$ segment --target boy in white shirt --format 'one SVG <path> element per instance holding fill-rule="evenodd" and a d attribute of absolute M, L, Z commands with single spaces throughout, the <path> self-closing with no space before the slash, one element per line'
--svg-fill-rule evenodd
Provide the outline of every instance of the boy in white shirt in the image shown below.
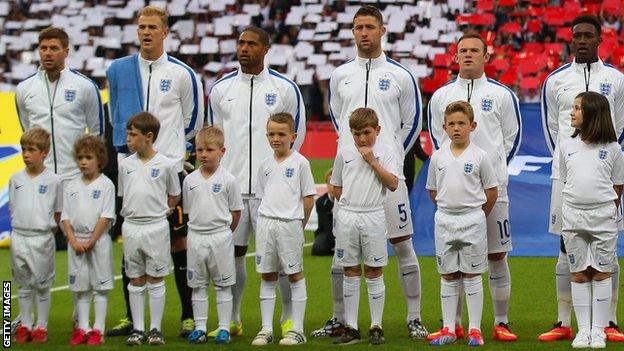
<path fill-rule="evenodd" d="M 381 129 L 376 112 L 369 108 L 356 108 L 349 117 L 349 126 L 355 143 L 348 144 L 337 153 L 330 183 L 334 186 L 334 196 L 337 201 L 338 210 L 335 215 L 336 263 L 344 268 L 343 292 L 345 308 L 345 332 L 334 344 L 352 344 L 360 342 L 361 338 L 357 323 L 360 291 L 361 260 L 364 264 L 364 273 L 368 290 L 371 319 L 371 326 L 369 330 L 369 343 L 376 345 L 386 343 L 381 326 L 385 297 L 385 288 L 382 268 L 387 265 L 386 228 L 384 208 L 386 189 L 392 191 L 397 190 L 401 168 L 400 164 L 391 146 L 376 142 Z"/>
<path fill-rule="evenodd" d="M 78 322 L 78 328 L 74 329 L 70 341 L 71 346 L 85 343 L 89 345 L 98 345 L 104 343 L 103 334 L 108 301 L 108 294 L 113 288 L 112 243 L 108 231 L 115 219 L 115 187 L 111 180 L 101 173 L 107 162 L 107 151 L 105 145 L 99 136 L 83 136 L 74 143 L 74 159 L 82 175 L 70 180 L 63 190 L 63 211 L 61 217 L 61 222 L 68 239 L 68 264 L 69 286 L 75 297 Z M 89 330 L 89 315 L 91 296 L 94 301 L 95 318 L 93 329 Z"/>
<path fill-rule="evenodd" d="M 462 283 L 466 293 L 469 321 L 468 346 L 480 346 L 484 344 L 480 329 L 483 304 L 483 288 L 481 276 L 487 269 L 487 237 L 486 218 L 496 201 L 498 183 L 495 172 L 485 152 L 470 141 L 470 133 L 475 130 L 474 111 L 469 103 L 462 101 L 456 101 L 447 106 L 444 113 L 444 128 L 450 140 L 432 155 L 426 186 L 433 201 L 438 207 L 435 216 L 435 242 L 438 273 L 442 275 L 440 292 L 443 318 L 443 327 L 429 343 L 436 346 L 454 343 L 457 338 L 455 334 L 455 315 Z"/>
<path fill-rule="evenodd" d="M 258 172 L 258 185 L 256 195 L 262 199 L 258 211 L 258 220 L 256 236 L 256 271 L 262 275 L 260 290 L 260 302 L 262 321 L 262 328 L 252 342 L 255 347 L 273 342 L 273 329 L 272 325 L 278 272 L 282 270 L 288 275 L 292 298 L 292 312 L 293 326 L 280 341 L 279 345 L 298 345 L 306 342 L 303 325 L 307 295 L 303 270 L 303 247 L 304 239 L 303 232 L 314 204 L 315 185 L 308 160 L 290 147 L 297 137 L 294 118 L 288 113 L 278 113 L 269 117 L 267 124 L 267 139 L 274 153 L 262 162 Z"/>
<path fill-rule="evenodd" d="M 122 229 L 124 253 L 124 262 L 126 273 L 131 280 L 128 287 L 130 304 L 134 325 L 134 329 L 125 341 L 129 345 L 140 345 L 148 341 L 150 345 L 164 345 L 164 339 L 161 332 L 161 323 L 165 305 L 165 283 L 163 278 L 169 274 L 170 258 L 170 248 L 169 225 L 166 218 L 179 201 L 181 191 L 174 161 L 155 151 L 153 145 L 158 135 L 160 124 L 157 118 L 148 112 L 141 112 L 131 117 L 127 124 L 127 145 L 135 153 L 119 162 L 118 195 L 123 198 L 121 214 L 124 218 Z M 149 336 L 145 336 L 144 313 L 144 298 L 146 287 L 149 295 L 150 318 L 151 322 Z"/>
<path fill-rule="evenodd" d="M 219 164 L 225 151 L 223 131 L 217 127 L 204 127 L 196 136 L 195 142 L 197 158 L 203 165 L 186 177 L 182 185 L 183 192 L 184 212 L 189 214 L 187 245 L 187 284 L 193 289 L 192 301 L 195 329 L 188 337 L 188 342 L 194 344 L 207 342 L 208 295 L 206 290 L 211 279 L 215 287 L 219 325 L 214 341 L 218 344 L 225 344 L 230 342 L 229 330 L 231 319 L 233 299 L 232 288 L 236 281 L 232 233 L 238 224 L 243 206 L 242 196 L 235 177 Z"/>
<path fill-rule="evenodd" d="M 28 130 L 21 136 L 20 141 L 25 169 L 11 176 L 9 183 L 9 198 L 12 230 L 10 247 L 13 281 L 19 285 L 18 296 L 22 324 L 16 329 L 16 343 L 46 343 L 48 338 L 47 325 L 50 307 L 50 289 L 55 277 L 55 242 L 53 233 L 57 227 L 61 212 L 60 177 L 44 166 L 44 162 L 50 150 L 50 134 L 42 128 L 35 127 Z M 32 330 L 33 299 L 36 295 L 37 319 L 36 328 Z"/>

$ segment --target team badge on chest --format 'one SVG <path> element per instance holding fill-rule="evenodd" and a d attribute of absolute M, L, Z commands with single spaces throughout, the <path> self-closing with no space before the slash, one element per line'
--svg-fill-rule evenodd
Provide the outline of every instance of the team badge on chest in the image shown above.
<path fill-rule="evenodd" d="M 286 168 L 285 175 L 288 179 L 289 178 L 293 177 L 295 173 L 295 169 L 293 168 Z"/>
<path fill-rule="evenodd" d="M 266 93 L 265 96 L 265 104 L 268 106 L 272 106 L 276 104 L 277 100 L 277 94 L 275 93 Z"/>
<path fill-rule="evenodd" d="M 491 111 L 493 107 L 493 100 L 491 99 L 487 99 L 483 98 L 482 100 L 481 98 L 481 107 L 482 111 L 487 112 Z"/>
<path fill-rule="evenodd" d="M 600 149 L 598 153 L 598 158 L 601 160 L 606 160 L 606 159 L 608 155 L 608 150 L 604 149 Z"/>
<path fill-rule="evenodd" d="M 212 191 L 215 193 L 219 193 L 220 192 L 222 188 L 222 184 L 220 183 L 214 183 L 212 187 Z"/>
<path fill-rule="evenodd" d="M 151 177 L 153 178 L 157 178 L 159 175 L 160 174 L 160 170 L 156 168 L 152 168 L 151 173 Z"/>
<path fill-rule="evenodd" d="M 169 91 L 171 89 L 172 81 L 171 79 L 161 79 L 160 81 L 160 85 L 159 85 L 161 92 L 165 93 Z"/>
<path fill-rule="evenodd" d="M 387 78 L 381 78 L 379 81 L 378 86 L 379 90 L 384 91 L 388 91 L 390 87 L 391 83 L 391 80 Z"/>
<path fill-rule="evenodd" d="M 48 187 L 47 185 L 41 184 L 40 186 L 39 184 L 38 192 L 41 194 L 46 194 Z"/>
<path fill-rule="evenodd" d="M 93 199 L 97 199 L 100 198 L 101 194 L 101 191 L 99 190 L 94 190 L 92 193 L 92 195 Z"/>
<path fill-rule="evenodd" d="M 66 102 L 71 102 L 75 100 L 76 96 L 76 90 L 72 90 L 67 89 L 65 92 L 64 97 Z"/>
<path fill-rule="evenodd" d="M 612 84 L 610 83 L 602 82 L 604 83 L 600 83 L 600 92 L 603 96 L 607 96 L 610 95 L 612 88 Z"/>
<path fill-rule="evenodd" d="M 474 168 L 474 164 L 470 162 L 466 163 L 464 165 L 463 171 L 467 174 L 469 174 L 473 172 Z"/>

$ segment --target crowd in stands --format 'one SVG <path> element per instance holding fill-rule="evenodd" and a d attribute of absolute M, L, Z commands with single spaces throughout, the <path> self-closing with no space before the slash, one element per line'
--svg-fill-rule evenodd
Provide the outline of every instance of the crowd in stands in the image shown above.
<path fill-rule="evenodd" d="M 135 19 L 137 11 L 148 3 L 166 8 L 170 14 L 170 29 L 166 51 L 184 61 L 202 76 L 207 95 L 212 84 L 225 73 L 238 67 L 235 54 L 236 42 L 240 30 L 251 23 L 260 26 L 271 34 L 273 44 L 265 62 L 294 79 L 301 88 L 310 120 L 328 120 L 327 90 L 329 77 L 334 68 L 356 55 L 351 27 L 353 15 L 362 3 L 373 3 L 382 9 L 387 29 L 384 48 L 388 54 L 408 68 L 419 81 L 424 103 L 437 88 L 457 74 L 457 66 L 453 61 L 454 43 L 464 30 L 478 30 L 487 41 L 491 55 L 486 74 L 515 90 L 522 101 L 539 102 L 539 89 L 547 74 L 568 60 L 569 50 L 566 44 L 571 36 L 570 21 L 580 13 L 596 14 L 603 22 L 603 39 L 600 49 L 600 58 L 619 67 L 624 67 L 624 36 L 621 23 L 622 1 L 534 0 L 421 1 L 409 0 L 398 1 L 264 0 L 89 0 L 81 1 L 59 0 L 12 0 L 0 3 L 0 91 L 12 91 L 19 82 L 36 71 L 39 56 L 36 51 L 38 31 L 50 25 L 64 28 L 69 33 L 72 47 L 68 61 L 70 68 L 77 69 L 96 80 L 102 89 L 106 84 L 106 69 L 114 59 L 138 50 Z"/>

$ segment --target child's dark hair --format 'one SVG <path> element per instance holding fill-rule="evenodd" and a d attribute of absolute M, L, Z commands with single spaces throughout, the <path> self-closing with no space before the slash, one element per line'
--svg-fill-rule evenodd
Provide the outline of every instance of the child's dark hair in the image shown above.
<path fill-rule="evenodd" d="M 160 126 L 160 122 L 155 116 L 148 112 L 139 112 L 131 117 L 128 121 L 126 128 L 128 129 L 135 128 L 140 131 L 144 135 L 150 132 L 153 134 L 153 142 L 155 142 L 157 138 L 159 132 Z"/>
<path fill-rule="evenodd" d="M 379 124 L 378 117 L 376 113 L 373 109 L 361 107 L 354 110 L 349 117 L 349 125 L 350 129 L 355 130 L 361 130 L 367 127 L 377 128 Z"/>
<path fill-rule="evenodd" d="M 106 147 L 104 143 L 100 137 L 92 135 L 87 135 L 78 139 L 74 144 L 73 156 L 75 160 L 78 160 L 79 155 L 82 153 L 93 153 L 97 159 L 98 167 L 100 171 L 105 168 L 108 162 L 108 157 Z"/>
<path fill-rule="evenodd" d="M 468 102 L 462 101 L 456 101 L 451 103 L 445 108 L 444 115 L 444 120 L 446 124 L 446 117 L 450 116 L 451 114 L 459 112 L 467 116 L 470 122 L 474 122 L 474 111 L 472 107 Z"/>
<path fill-rule="evenodd" d="M 617 138 L 611 117 L 609 101 L 606 97 L 598 93 L 589 91 L 578 94 L 576 98 L 581 99 L 581 108 L 583 120 L 580 128 L 576 128 L 572 136 L 573 138 L 580 134 L 581 139 L 591 143 L 604 144 L 617 141 Z"/>

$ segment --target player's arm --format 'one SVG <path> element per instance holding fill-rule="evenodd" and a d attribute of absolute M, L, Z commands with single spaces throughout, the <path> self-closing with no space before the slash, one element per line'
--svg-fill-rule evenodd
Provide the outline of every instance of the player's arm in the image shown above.
<path fill-rule="evenodd" d="M 429 190 L 429 194 L 431 199 L 434 204 L 437 204 L 436 198 L 437 196 L 437 190 Z"/>
<path fill-rule="evenodd" d="M 303 228 L 305 228 L 308 222 L 311 213 L 314 206 L 314 195 L 311 195 L 303 197 L 303 207 L 304 211 Z"/>
<path fill-rule="evenodd" d="M 332 194 L 334 198 L 337 201 L 339 201 L 341 197 L 342 193 L 342 186 L 333 186 Z"/>
<path fill-rule="evenodd" d="M 493 188 L 485 189 L 484 191 L 486 196 L 486 200 L 485 204 L 482 205 L 482 208 L 486 216 L 488 216 L 495 204 L 498 196 L 498 191 L 497 187 L 491 187 Z"/>
<path fill-rule="evenodd" d="M 614 163 L 612 169 L 612 173 L 611 180 L 614 185 L 614 189 L 617 195 L 617 199 L 615 201 L 616 207 L 619 207 L 620 204 L 624 181 L 624 157 L 620 150 L 619 145 L 613 148 L 614 159 Z"/>
<path fill-rule="evenodd" d="M 520 146 L 522 135 L 522 125 L 518 99 L 512 91 L 505 92 L 504 98 L 501 103 L 501 113 L 499 117 L 500 119 L 507 164 L 509 164 L 518 151 Z"/>
<path fill-rule="evenodd" d="M 176 206 L 179 202 L 181 198 L 181 187 L 179 179 L 177 174 L 175 171 L 173 163 L 166 168 L 168 173 L 167 194 L 168 195 L 167 199 L 167 203 L 169 210 L 168 214 L 172 213 L 175 209 Z"/>
<path fill-rule="evenodd" d="M 167 199 L 167 203 L 169 210 L 168 214 L 172 213 L 175 209 L 181 198 L 181 196 L 180 195 L 176 195 L 172 196 L 173 195 L 168 195 Z"/>
<path fill-rule="evenodd" d="M 444 121 L 443 108 L 438 100 L 438 90 L 432 97 L 429 102 L 427 111 L 428 113 L 428 127 L 432 143 L 435 149 L 439 149 L 446 139 L 447 137 L 443 127 Z"/>
<path fill-rule="evenodd" d="M 624 143 L 624 76 L 620 75 L 618 91 L 619 95 L 615 97 L 614 115 L 616 136 L 618 137 L 618 143 Z"/>
<path fill-rule="evenodd" d="M 87 251 L 86 250 L 82 243 L 78 242 L 78 240 L 76 239 L 74 231 L 72 226 L 69 220 L 63 220 L 61 224 L 63 225 L 63 230 L 67 237 L 67 241 L 72 248 L 73 248 L 77 255 L 80 255 Z"/>
<path fill-rule="evenodd" d="M 95 245 L 104 232 L 108 229 L 111 220 L 110 218 L 100 217 L 97 221 L 91 236 L 90 240 L 86 243 L 85 248 L 86 251 L 90 251 Z"/>
<path fill-rule="evenodd" d="M 403 84 L 401 94 L 399 98 L 400 114 L 402 128 L 401 133 L 403 145 L 405 152 L 409 151 L 419 137 L 422 127 L 421 104 L 422 104 L 420 92 L 414 78 L 411 73 L 407 72 L 408 77 L 405 77 L 405 80 Z"/>
<path fill-rule="evenodd" d="M 23 131 L 26 131 L 29 127 L 29 120 L 25 105 L 24 104 L 24 97 L 22 91 L 22 89 L 17 89 L 15 96 L 15 100 L 16 108 L 21 126 Z"/>
<path fill-rule="evenodd" d="M 554 151 L 557 140 L 558 132 L 558 122 L 559 114 L 556 97 L 556 93 L 554 89 L 554 83 L 549 76 L 543 84 L 541 98 L 541 110 L 542 124 L 546 143 L 552 155 Z"/>
<path fill-rule="evenodd" d="M 292 115 L 295 120 L 295 126 L 297 135 L 292 147 L 295 150 L 299 150 L 303 144 L 305 138 L 306 130 L 306 111 L 302 95 L 298 86 L 293 82 L 292 87 L 289 87 L 289 98 L 287 111 Z"/>
<path fill-rule="evenodd" d="M 338 152 L 334 161 L 332 169 L 332 174 L 330 179 L 330 183 L 332 186 L 332 195 L 337 203 L 340 199 L 342 194 L 342 173 L 344 165 L 343 157 L 342 152 Z"/>
<path fill-rule="evenodd" d="M 220 108 L 219 101 L 220 101 L 219 92 L 217 88 L 216 90 L 214 84 L 209 91 L 208 102 L 208 124 L 213 125 L 219 126 L 219 127 L 223 128 L 223 121 L 222 112 Z"/>
<path fill-rule="evenodd" d="M 338 92 L 339 78 L 335 76 L 335 70 L 331 76 L 329 82 L 328 96 L 329 102 L 329 112 L 332 123 L 337 134 L 339 135 L 340 118 L 342 110 L 343 102 Z"/>
<path fill-rule="evenodd" d="M 203 90 L 202 85 L 192 70 L 188 69 L 188 71 L 181 81 L 180 96 L 180 101 L 182 109 L 182 114 L 184 121 L 186 140 L 190 140 L 203 126 L 204 107 Z"/>
<path fill-rule="evenodd" d="M 430 159 L 430 162 L 428 167 L 426 184 L 425 188 L 429 191 L 429 195 L 433 203 L 437 205 L 436 197 L 437 197 L 436 169 L 437 159 L 437 153 L 434 153 Z"/>
<path fill-rule="evenodd" d="M 90 135 L 104 136 L 104 112 L 99 91 L 97 85 L 93 82 L 89 80 L 85 93 L 85 113 L 88 131 Z"/>
<path fill-rule="evenodd" d="M 384 169 L 376 158 L 371 147 L 359 147 L 358 150 L 364 159 L 373 169 L 373 170 L 385 188 L 391 191 L 395 191 L 398 186 L 398 177 L 394 174 Z"/>
<path fill-rule="evenodd" d="M 238 184 L 234 179 L 229 184 L 228 197 L 228 201 L 230 205 L 230 211 L 232 215 L 232 222 L 230 226 L 231 231 L 234 232 L 240 220 L 242 210 L 244 207 L 241 193 L 240 188 Z"/>
<path fill-rule="evenodd" d="M 230 226 L 230 230 L 233 232 L 234 232 L 240 220 L 241 214 L 241 210 L 236 210 L 234 211 L 230 211 L 232 217 L 232 221 Z"/>

